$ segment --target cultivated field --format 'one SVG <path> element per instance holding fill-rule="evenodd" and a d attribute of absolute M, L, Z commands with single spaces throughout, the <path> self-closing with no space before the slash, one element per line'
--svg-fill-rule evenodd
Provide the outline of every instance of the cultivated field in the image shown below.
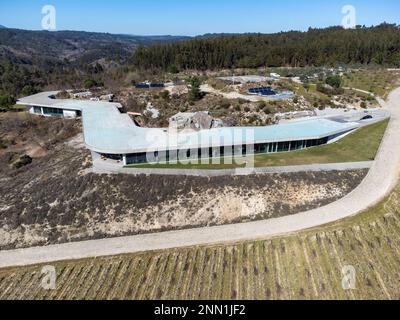
<path fill-rule="evenodd" d="M 54 263 L 57 273 L 56 290 L 45 290 L 41 288 L 41 266 L 35 266 L 0 270 L 0 298 L 5 299 L 215 299 L 376 299 L 400 299 L 400 206 L 400 185 L 390 197 L 379 205 L 364 213 L 331 225 L 289 236 L 267 240 L 228 245 L 199 247 L 69 262 Z M 348 265 L 354 266 L 356 273 L 356 290 L 346 290 L 342 288 L 342 268 Z"/>

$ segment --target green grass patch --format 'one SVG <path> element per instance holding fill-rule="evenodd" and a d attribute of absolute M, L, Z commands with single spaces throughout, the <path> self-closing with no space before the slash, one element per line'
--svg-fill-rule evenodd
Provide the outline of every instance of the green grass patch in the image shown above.
<path fill-rule="evenodd" d="M 331 163 L 355 162 L 370 161 L 374 160 L 387 127 L 389 120 L 385 120 L 362 128 L 350 134 L 337 142 L 330 144 L 292 152 L 269 154 L 260 154 L 255 156 L 255 167 L 263 167 L 284 166 Z M 232 165 L 229 161 L 232 159 L 222 158 L 218 159 L 221 164 L 213 164 L 211 159 L 206 159 L 207 163 L 197 164 L 189 163 L 167 164 L 152 164 L 134 165 L 126 166 L 130 168 L 150 168 L 173 169 L 223 169 L 242 168 L 246 166 L 245 162 L 246 158 L 237 158 Z"/>

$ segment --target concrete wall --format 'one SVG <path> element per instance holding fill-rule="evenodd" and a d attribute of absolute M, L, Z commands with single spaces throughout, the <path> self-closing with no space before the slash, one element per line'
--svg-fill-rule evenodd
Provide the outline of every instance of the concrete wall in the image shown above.
<path fill-rule="evenodd" d="M 68 110 L 63 110 L 63 114 L 65 118 L 75 118 L 77 117 L 77 113 L 76 111 Z"/>

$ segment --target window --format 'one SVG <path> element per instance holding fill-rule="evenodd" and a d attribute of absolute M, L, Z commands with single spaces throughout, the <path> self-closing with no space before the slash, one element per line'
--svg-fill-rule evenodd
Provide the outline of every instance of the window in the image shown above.
<path fill-rule="evenodd" d="M 292 142 L 291 143 L 291 149 L 292 151 L 301 149 L 302 147 L 302 143 L 304 142 L 300 141 L 294 141 Z"/>
<path fill-rule="evenodd" d="M 126 160 L 127 164 L 135 164 L 146 163 L 147 161 L 147 154 L 145 153 L 137 153 L 139 154 L 135 154 L 127 155 Z"/>
<path fill-rule="evenodd" d="M 279 142 L 278 145 L 278 150 L 276 151 L 280 152 L 284 152 L 289 151 L 289 149 L 290 143 L 288 142 Z"/>
<path fill-rule="evenodd" d="M 43 114 L 51 116 L 63 116 L 63 110 L 61 109 L 53 108 L 43 107 Z"/>
<path fill-rule="evenodd" d="M 40 107 L 34 106 L 33 109 L 34 113 L 37 114 L 42 114 L 42 108 Z"/>

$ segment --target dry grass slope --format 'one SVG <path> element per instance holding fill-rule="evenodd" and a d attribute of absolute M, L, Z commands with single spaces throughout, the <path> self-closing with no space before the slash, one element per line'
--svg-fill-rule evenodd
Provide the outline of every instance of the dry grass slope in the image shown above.
<path fill-rule="evenodd" d="M 0 299 L 7 299 L 316 299 L 400 299 L 400 184 L 390 197 L 377 206 L 362 214 L 331 225 L 288 236 L 266 240 L 216 246 L 198 247 L 68 262 L 59 262 L 54 264 L 58 274 L 56 290 L 48 291 L 41 289 L 41 266 L 33 266 L 0 270 Z M 354 266 L 357 272 L 356 290 L 346 291 L 342 289 L 342 268 L 345 264 Z"/>

